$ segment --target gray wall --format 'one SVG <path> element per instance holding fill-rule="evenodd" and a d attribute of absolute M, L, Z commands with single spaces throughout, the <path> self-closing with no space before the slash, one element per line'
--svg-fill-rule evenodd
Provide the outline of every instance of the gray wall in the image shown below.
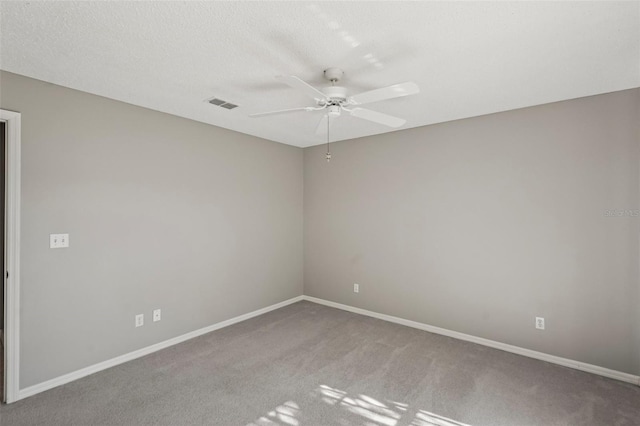
<path fill-rule="evenodd" d="M 304 290 L 306 294 L 628 372 L 640 374 L 640 326 L 640 299 L 638 251 L 639 218 L 605 218 L 605 209 L 639 209 L 639 90 L 631 90 L 332 144 L 333 160 L 326 164 L 323 146 L 304 149 Z M 0 71 L 0 108 L 22 112 L 23 136 L 22 213 L 22 299 L 21 384 L 22 388 L 303 293 L 303 150 L 302 150 Z M 49 250 L 48 233 L 70 233 L 70 249 Z M 547 330 L 541 333 L 532 327 L 534 315 L 546 317 Z M 163 321 L 151 323 L 151 310 L 162 307 Z M 145 313 L 145 327 L 133 328 L 136 313 Z M 354 281 L 362 286 L 358 296 L 351 291 Z"/>
<path fill-rule="evenodd" d="M 324 158 L 324 146 L 306 148 L 304 154 L 305 294 L 313 296 L 626 372 L 638 374 L 639 325 L 638 268 L 638 217 L 605 217 L 605 209 L 640 209 L 638 179 L 639 93 L 637 89 L 529 108 L 332 144 L 333 159 L 328 165 Z M 546 317 L 546 331 L 534 329 L 534 316 Z M 353 283 L 360 283 L 360 294 L 353 294 Z"/>
<path fill-rule="evenodd" d="M 22 198 L 21 389 L 93 364 L 302 294 L 302 262 L 303 150 L 4 72 L 0 73 L 1 108 L 22 112 Z M 70 249 L 48 249 L 49 233 L 70 233 Z M 153 308 L 162 308 L 162 320 L 156 324 L 150 320 Z M 134 315 L 145 313 L 145 326 L 134 329 Z"/>

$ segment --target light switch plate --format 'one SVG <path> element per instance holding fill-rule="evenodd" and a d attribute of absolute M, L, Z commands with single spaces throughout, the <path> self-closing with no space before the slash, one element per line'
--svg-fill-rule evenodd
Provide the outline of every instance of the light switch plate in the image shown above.
<path fill-rule="evenodd" d="M 50 248 L 65 248 L 69 247 L 69 234 L 50 234 Z"/>

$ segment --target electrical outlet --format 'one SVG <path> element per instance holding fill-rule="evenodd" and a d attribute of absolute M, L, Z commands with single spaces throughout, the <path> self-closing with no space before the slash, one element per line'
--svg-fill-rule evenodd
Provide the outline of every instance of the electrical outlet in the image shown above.
<path fill-rule="evenodd" d="M 545 319 L 541 317 L 536 317 L 535 320 L 535 325 L 536 329 L 544 330 L 545 328 Z"/>
<path fill-rule="evenodd" d="M 353 289 L 354 293 L 359 293 L 359 284 L 355 283 L 354 284 Z"/>
<path fill-rule="evenodd" d="M 140 327 L 144 325 L 144 314 L 137 314 L 135 317 L 135 327 Z"/>
<path fill-rule="evenodd" d="M 161 309 L 155 309 L 153 312 L 153 322 L 156 322 L 161 320 Z"/>

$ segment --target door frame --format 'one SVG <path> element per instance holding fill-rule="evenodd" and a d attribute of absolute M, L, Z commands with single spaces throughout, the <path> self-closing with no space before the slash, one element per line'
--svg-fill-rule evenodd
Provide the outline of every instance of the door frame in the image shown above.
<path fill-rule="evenodd" d="M 20 307 L 20 184 L 21 174 L 20 170 L 21 162 L 21 113 L 0 109 L 0 121 L 4 122 L 6 135 L 5 142 L 5 267 L 3 274 L 5 296 L 4 301 L 4 349 L 5 353 L 4 362 L 4 399 L 7 404 L 19 400 L 19 365 L 20 341 L 19 337 Z"/>

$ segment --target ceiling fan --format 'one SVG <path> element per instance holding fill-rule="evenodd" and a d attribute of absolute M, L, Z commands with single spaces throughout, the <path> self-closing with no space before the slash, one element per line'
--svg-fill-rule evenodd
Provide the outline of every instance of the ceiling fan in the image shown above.
<path fill-rule="evenodd" d="M 362 105 L 389 99 L 411 95 L 419 93 L 419 87 L 413 82 L 402 83 L 349 96 L 346 88 L 334 84 L 340 81 L 345 72 L 339 68 L 329 68 L 324 71 L 324 77 L 331 82 L 331 86 L 317 89 L 296 76 L 289 75 L 279 76 L 275 78 L 293 88 L 303 92 L 315 100 L 316 106 L 302 107 L 273 111 L 251 114 L 250 117 L 260 117 L 299 111 L 326 111 L 316 128 L 316 134 L 327 132 L 327 119 L 338 117 L 345 111 L 352 116 L 395 128 L 399 127 L 406 123 L 404 119 L 360 107 Z"/>

